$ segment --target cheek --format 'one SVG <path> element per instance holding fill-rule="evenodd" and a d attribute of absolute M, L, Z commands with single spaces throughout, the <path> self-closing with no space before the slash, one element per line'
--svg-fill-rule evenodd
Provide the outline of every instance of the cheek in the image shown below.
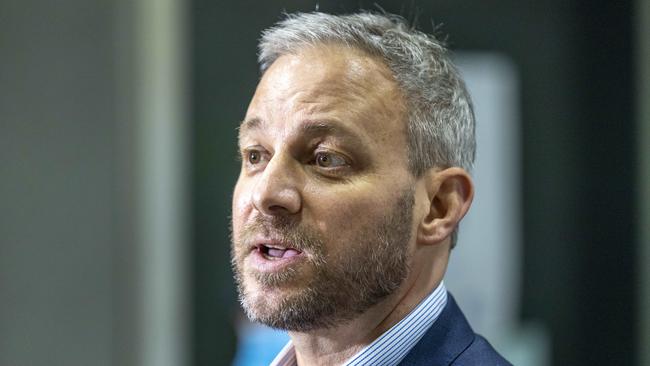
<path fill-rule="evenodd" d="M 243 182 L 239 180 L 236 185 L 233 193 L 232 206 L 232 221 L 234 233 L 235 235 L 237 233 L 240 226 L 245 220 L 245 219 L 250 212 L 252 207 L 251 202 L 251 195 L 249 191 L 245 186 Z"/>
<path fill-rule="evenodd" d="M 314 198 L 318 202 L 313 205 L 312 213 L 318 229 L 334 242 L 341 241 L 350 241 L 359 231 L 359 229 L 371 225 L 381 217 L 386 204 L 378 200 L 374 194 L 363 193 L 354 191 L 353 194 L 343 195 L 319 195 Z"/>

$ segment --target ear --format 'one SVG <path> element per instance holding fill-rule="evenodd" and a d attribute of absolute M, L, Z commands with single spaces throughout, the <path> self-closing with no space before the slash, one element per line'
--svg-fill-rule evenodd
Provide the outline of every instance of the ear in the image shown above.
<path fill-rule="evenodd" d="M 418 242 L 427 245 L 439 244 L 451 235 L 470 207 L 474 194 L 474 189 L 472 179 L 464 169 L 456 167 L 440 170 L 431 169 L 420 179 L 425 179 L 424 183 L 429 199 L 429 211 L 423 218 L 418 229 Z"/>

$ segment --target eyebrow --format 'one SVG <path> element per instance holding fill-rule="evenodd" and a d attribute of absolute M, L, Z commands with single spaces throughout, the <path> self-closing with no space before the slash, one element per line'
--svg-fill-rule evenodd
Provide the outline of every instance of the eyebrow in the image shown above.
<path fill-rule="evenodd" d="M 362 140 L 358 133 L 336 120 L 328 119 L 323 120 L 308 120 L 301 124 L 300 129 L 303 134 L 308 135 L 312 135 L 325 134 L 353 140 Z M 239 135 L 240 139 L 246 133 L 258 130 L 263 130 L 266 124 L 262 119 L 255 117 L 254 118 L 248 119 L 242 122 L 239 127 Z"/>
<path fill-rule="evenodd" d="M 262 120 L 258 118 L 250 118 L 252 119 L 248 119 L 241 122 L 238 128 L 239 131 L 244 131 L 254 129 L 259 129 L 263 124 Z"/>

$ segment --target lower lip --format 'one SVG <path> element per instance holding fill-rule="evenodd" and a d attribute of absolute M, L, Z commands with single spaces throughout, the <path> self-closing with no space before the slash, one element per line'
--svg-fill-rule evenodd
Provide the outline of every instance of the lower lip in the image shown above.
<path fill-rule="evenodd" d="M 299 262 L 305 259 L 304 253 L 300 253 L 294 256 L 286 258 L 270 258 L 265 255 L 259 250 L 253 250 L 249 257 L 251 266 L 255 269 L 261 272 L 277 272 L 282 270 L 289 266 Z"/>

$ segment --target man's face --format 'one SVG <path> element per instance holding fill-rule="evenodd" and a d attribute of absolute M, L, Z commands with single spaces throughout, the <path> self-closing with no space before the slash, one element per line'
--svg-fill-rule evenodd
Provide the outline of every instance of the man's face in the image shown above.
<path fill-rule="evenodd" d="M 294 55 L 282 56 L 267 70 L 259 84 L 240 129 L 241 173 L 234 192 L 232 221 L 233 263 L 242 303 L 250 318 L 274 327 L 302 331 L 333 326 L 365 311 L 395 291 L 408 275 L 415 227 L 413 221 L 414 179 L 407 169 L 406 115 L 401 96 L 388 68 L 379 61 L 357 51 L 338 46 L 306 48 Z"/>

